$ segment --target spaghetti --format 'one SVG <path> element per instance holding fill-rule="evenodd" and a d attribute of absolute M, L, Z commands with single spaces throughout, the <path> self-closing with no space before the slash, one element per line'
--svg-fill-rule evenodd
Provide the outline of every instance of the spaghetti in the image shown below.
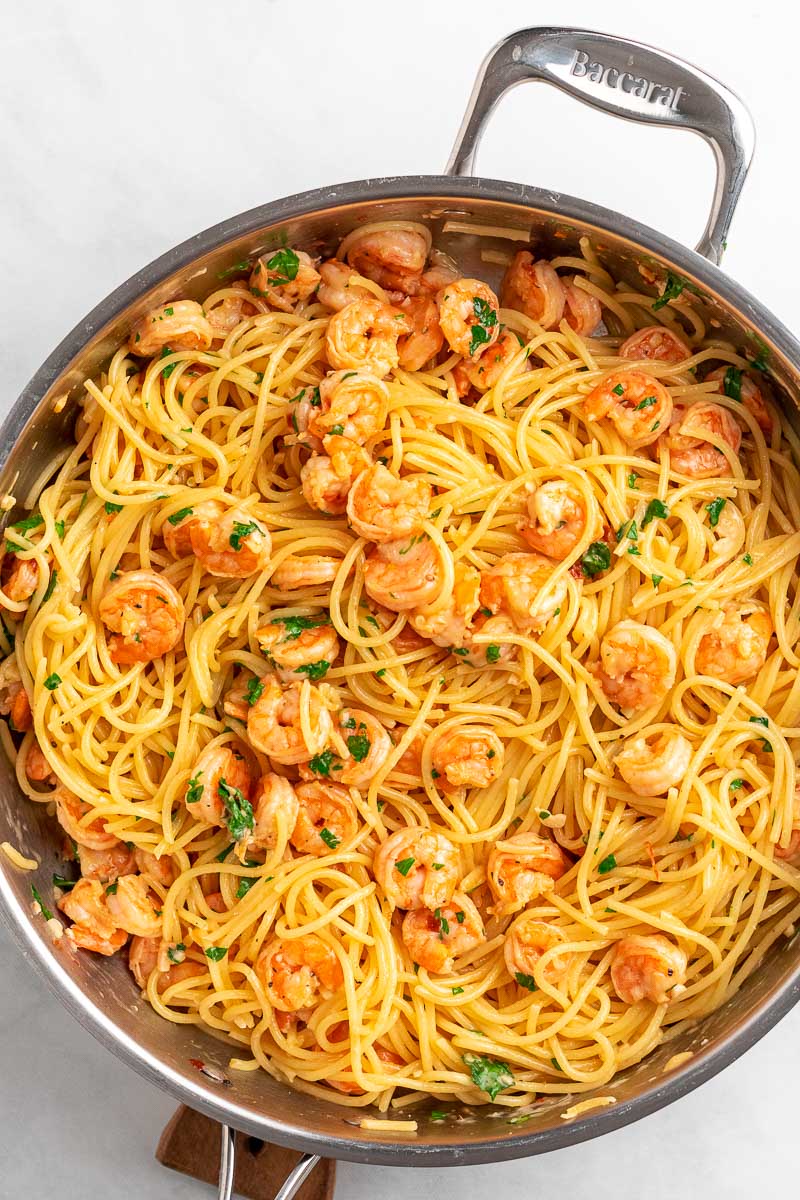
<path fill-rule="evenodd" d="M 772 401 L 766 376 L 705 327 L 691 295 L 673 281 L 657 298 L 613 281 L 586 242 L 581 256 L 537 262 L 527 250 L 508 255 L 500 302 L 485 282 L 463 279 L 419 225 L 390 222 L 353 231 L 332 261 L 281 248 L 198 304 L 180 299 L 149 312 L 86 392 L 72 445 L 43 469 L 35 510 L 7 529 L 2 584 L 4 743 L 29 801 L 54 806 L 71 860 L 55 898 L 71 922 L 61 946 L 125 954 L 151 1005 L 168 1021 L 199 1024 L 234 1046 L 233 1069 L 262 1070 L 344 1105 L 402 1112 L 429 1097 L 523 1107 L 539 1096 L 590 1091 L 729 998 L 800 916 L 800 826 L 795 777 L 800 735 L 798 438 Z"/>

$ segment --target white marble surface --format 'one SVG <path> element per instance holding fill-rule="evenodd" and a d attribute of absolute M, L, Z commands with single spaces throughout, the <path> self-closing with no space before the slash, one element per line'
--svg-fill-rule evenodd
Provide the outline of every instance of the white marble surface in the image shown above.
<path fill-rule="evenodd" d="M 791 326 L 800 324 L 798 241 L 778 244 L 796 224 L 793 195 L 799 177 L 793 139 L 796 73 L 789 51 L 800 33 L 799 11 L 774 0 L 726 6 L 682 0 L 656 6 L 618 0 L 605 7 L 569 0 L 548 6 L 480 0 L 331 3 L 327 0 L 141 0 L 130 6 L 98 0 L 3 5 L 0 27 L 0 229 L 1 405 L 8 405 L 50 349 L 84 312 L 143 263 L 197 230 L 260 202 L 305 188 L 370 175 L 438 171 L 443 165 L 477 66 L 485 50 L 504 33 L 534 21 L 582 24 L 651 41 L 697 62 L 743 93 L 756 118 L 761 143 L 731 239 L 726 267 Z M 772 1193 L 796 1194 L 797 1103 L 792 1097 L 800 1054 L 800 1011 L 792 1013 L 736 1066 L 671 1108 L 597 1142 L 516 1164 L 420 1172 L 341 1166 L 337 1200 L 409 1197 L 432 1190 L 443 1200 L 495 1193 L 509 1199 L 559 1195 L 576 1200 L 662 1200 L 681 1194 L 727 1200 Z M 153 1148 L 174 1104 L 113 1059 L 73 1022 L 27 970 L 5 934 L 0 932 L 0 1144 L 4 1149 L 0 1196 L 64 1200 L 210 1197 L 209 1189 L 166 1172 L 153 1161 Z M 711 156 L 697 139 L 674 137 L 605 119 L 541 88 L 515 91 L 497 116 L 479 161 L 482 173 L 549 185 L 621 209 L 688 241 L 700 231 L 712 182 Z"/>

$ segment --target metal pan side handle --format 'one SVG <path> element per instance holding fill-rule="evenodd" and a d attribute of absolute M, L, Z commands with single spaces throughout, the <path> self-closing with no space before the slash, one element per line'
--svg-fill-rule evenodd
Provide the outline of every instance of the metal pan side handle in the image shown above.
<path fill-rule="evenodd" d="M 754 151 L 755 133 L 751 115 L 741 100 L 723 84 L 687 62 L 646 45 L 599 32 L 570 28 L 545 27 L 522 30 L 505 38 L 492 50 L 482 64 L 446 170 L 449 175 L 473 175 L 477 147 L 496 104 L 509 89 L 529 80 L 547 83 L 596 109 L 627 120 L 691 131 L 704 139 L 714 151 L 717 173 L 710 215 L 696 250 L 716 264 L 720 261 L 729 228 Z"/>
<path fill-rule="evenodd" d="M 221 1125 L 221 1142 L 218 1187 L 218 1200 L 232 1200 L 236 1158 L 236 1131 L 228 1125 Z M 282 1184 L 274 1200 L 292 1200 L 305 1180 L 320 1160 L 319 1156 L 306 1153 L 299 1160 Z"/>

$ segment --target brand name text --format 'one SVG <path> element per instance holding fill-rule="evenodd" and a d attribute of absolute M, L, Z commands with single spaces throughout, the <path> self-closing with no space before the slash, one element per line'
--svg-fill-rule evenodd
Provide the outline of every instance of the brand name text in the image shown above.
<path fill-rule="evenodd" d="M 676 88 L 636 75 L 629 71 L 622 71 L 612 66 L 606 66 L 598 61 L 593 61 L 587 52 L 579 50 L 575 52 L 570 68 L 570 75 L 577 77 L 584 77 L 591 81 L 641 98 L 648 102 L 677 112 L 681 98 L 687 94 L 684 88 L 680 86 Z"/>

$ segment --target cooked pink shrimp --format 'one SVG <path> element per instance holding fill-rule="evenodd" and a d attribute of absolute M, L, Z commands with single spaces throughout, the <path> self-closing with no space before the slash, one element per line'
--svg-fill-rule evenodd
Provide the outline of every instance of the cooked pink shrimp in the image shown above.
<path fill-rule="evenodd" d="M 273 307 L 285 312 L 291 312 L 296 304 L 309 298 L 320 284 L 320 275 L 315 268 L 314 261 L 306 252 L 285 248 L 264 255 L 258 259 L 250 276 L 249 285 L 251 293 L 264 299 Z"/>
<path fill-rule="evenodd" d="M 423 532 L 411 538 L 379 544 L 366 558 L 364 566 L 364 584 L 368 595 L 379 604 L 395 612 L 419 608 L 431 603 L 441 594 L 444 570 L 438 550 Z"/>
<path fill-rule="evenodd" d="M 59 783 L 52 795 L 56 805 L 56 816 L 59 823 L 70 838 L 80 847 L 86 847 L 92 850 L 107 851 L 119 844 L 119 839 L 113 834 L 106 832 L 105 818 L 99 817 L 90 822 L 84 822 L 83 818 L 92 811 L 92 807 Z"/>
<path fill-rule="evenodd" d="M 527 370 L 527 360 L 522 353 L 522 347 L 516 335 L 507 330 L 503 330 L 494 343 L 485 348 L 473 359 L 465 359 L 454 366 L 453 372 L 460 397 L 466 394 L 470 386 L 481 392 L 486 392 L 495 386 L 508 365 L 516 357 L 520 357 L 520 369 Z"/>
<path fill-rule="evenodd" d="M 517 525 L 520 534 L 533 550 L 559 560 L 566 558 L 585 535 L 587 520 L 586 504 L 582 495 L 574 485 L 563 479 L 553 479 L 531 488 L 526 497 L 527 516 Z"/>
<path fill-rule="evenodd" d="M 287 423 L 291 432 L 285 435 L 284 442 L 286 446 L 298 445 L 318 453 L 323 451 L 322 439 L 309 433 L 309 425 L 321 405 L 318 387 L 305 387 L 289 400 L 286 410 Z"/>
<path fill-rule="evenodd" d="M 139 987 L 145 990 L 150 976 L 158 967 L 161 948 L 161 939 L 154 937 L 141 937 L 135 936 L 131 938 L 128 954 L 129 967 Z M 188 978 L 198 977 L 207 973 L 206 968 L 199 963 L 187 959 L 172 965 L 165 971 L 160 971 L 156 986 L 160 994 L 168 988 Z"/>
<path fill-rule="evenodd" d="M 13 652 L 0 663 L 0 715 L 8 716 L 11 728 L 18 732 L 26 731 L 32 727 L 32 714 L 29 699 L 22 683 L 16 656 Z"/>
<path fill-rule="evenodd" d="M 333 728 L 331 716 L 318 689 L 305 681 L 301 684 L 295 683 L 285 690 L 275 678 L 266 682 L 263 694 L 249 710 L 247 721 L 247 732 L 253 746 L 279 763 L 290 765 L 305 762 L 324 750 Z M 303 711 L 307 713 L 307 724 L 302 718 Z"/>
<path fill-rule="evenodd" d="M 339 638 L 327 614 L 299 615 L 277 618 L 257 630 L 255 635 L 261 650 L 282 681 L 289 683 L 307 678 L 313 681 L 323 678 L 328 669 L 337 660 L 340 650 Z"/>
<path fill-rule="evenodd" d="M 135 862 L 141 876 L 153 883 L 169 888 L 177 877 L 178 869 L 172 857 L 166 854 L 159 856 L 138 847 L 134 851 Z"/>
<path fill-rule="evenodd" d="M 299 853 L 320 856 L 329 854 L 342 843 L 346 843 L 354 838 L 358 830 L 358 812 L 346 786 L 320 781 L 314 781 L 299 784 L 296 790 L 298 809 L 296 821 L 291 834 L 291 843 Z"/>
<path fill-rule="evenodd" d="M 162 526 L 161 533 L 165 546 L 174 558 L 179 559 L 192 554 L 191 528 L 197 521 L 208 521 L 217 522 L 225 510 L 223 505 L 216 501 L 202 501 L 196 504 L 182 508 L 167 517 Z"/>
<path fill-rule="evenodd" d="M 162 919 L 156 908 L 157 897 L 150 891 L 148 881 L 141 876 L 132 874 L 120 876 L 112 887 L 106 889 L 106 902 L 109 913 L 116 926 L 129 934 L 145 937 L 155 937 L 161 933 Z"/>
<path fill-rule="evenodd" d="M 614 989 L 620 1000 L 630 1005 L 646 999 L 656 1004 L 668 1003 L 672 997 L 668 994 L 677 985 L 683 985 L 686 976 L 687 958 L 683 951 L 668 938 L 661 935 L 631 935 L 618 942 L 615 948 L 611 968 L 611 978 Z"/>
<path fill-rule="evenodd" d="M 484 789 L 501 776 L 504 759 L 504 746 L 498 735 L 486 727 L 475 725 L 464 725 L 450 728 L 440 735 L 434 735 L 431 763 L 434 778 L 441 780 L 440 785 L 446 792 L 461 788 L 477 788 Z"/>
<path fill-rule="evenodd" d="M 706 622 L 709 630 L 700 638 L 695 655 L 694 669 L 700 674 L 710 676 L 736 686 L 756 676 L 765 663 L 773 630 L 771 615 L 756 603 L 726 603 L 719 612 L 709 615 Z"/>
<path fill-rule="evenodd" d="M 213 331 L 201 304 L 191 300 L 181 300 L 158 306 L 152 309 L 132 328 L 128 341 L 128 346 L 131 352 L 140 357 L 154 357 L 166 348 L 173 351 L 188 350 L 207 350 L 212 343 Z"/>
<path fill-rule="evenodd" d="M 615 756 L 614 763 L 625 781 L 634 793 L 640 796 L 651 796 L 664 795 L 672 787 L 677 786 L 686 774 L 692 755 L 692 744 L 676 727 L 670 731 L 661 731 L 654 735 L 641 734 L 635 737 L 626 739 L 623 747 Z"/>
<path fill-rule="evenodd" d="M 249 807 L 251 780 L 247 762 L 239 751 L 229 745 L 209 745 L 200 753 L 188 783 L 184 799 L 189 812 L 197 819 L 216 826 L 223 826 L 230 818 L 234 807 Z"/>
<path fill-rule="evenodd" d="M 361 536 L 372 541 L 383 543 L 411 537 L 421 531 L 429 512 L 432 493 L 431 485 L 423 479 L 399 479 L 380 463 L 376 463 L 358 477 L 350 491 L 347 501 L 347 512 L 350 525 Z"/>
<path fill-rule="evenodd" d="M 677 655 L 674 645 L 658 629 L 625 618 L 603 634 L 600 649 L 600 662 L 594 670 L 608 699 L 628 715 L 643 711 L 662 702 L 674 684 L 677 670 Z"/>
<path fill-rule="evenodd" d="M 501 288 L 502 307 L 515 309 L 522 312 L 547 330 L 556 329 L 562 318 L 566 301 L 566 294 L 564 284 L 550 263 L 545 260 L 534 261 L 532 254 L 528 251 L 518 251 L 506 271 Z"/>
<path fill-rule="evenodd" d="M 288 1013 L 310 1008 L 340 991 L 343 985 L 342 969 L 335 951 L 316 934 L 307 934 L 289 939 L 275 938 L 263 948 L 256 962 L 256 973 L 264 984 L 266 997 L 273 1008 Z"/>
<path fill-rule="evenodd" d="M 793 803 L 793 825 L 788 845 L 784 848 L 778 845 L 774 846 L 774 856 L 779 859 L 793 862 L 800 857 L 800 783 L 795 788 Z"/>
<path fill-rule="evenodd" d="M 92 849 L 86 846 L 81 847 L 78 854 L 82 878 L 94 880 L 104 883 L 110 883 L 122 876 L 136 872 L 136 863 L 133 851 L 123 842 L 119 841 L 114 845 L 102 850 Z"/>
<path fill-rule="evenodd" d="M 247 849 L 271 849 L 277 845 L 281 830 L 286 841 L 291 835 L 298 817 L 299 803 L 295 788 L 291 782 L 273 772 L 269 772 L 261 777 L 255 786 L 252 798 L 252 805 L 254 816 L 254 829 L 247 842 Z"/>
<path fill-rule="evenodd" d="M 28 779 L 34 782 L 46 782 L 54 784 L 58 782 L 57 777 L 53 771 L 38 742 L 34 739 L 30 744 L 25 759 L 25 773 Z"/>
<path fill-rule="evenodd" d="M 483 922 L 479 910 L 465 893 L 456 892 L 448 902 L 432 910 L 425 908 L 417 908 L 407 912 L 402 922 L 401 933 L 402 939 L 414 963 L 431 973 L 446 973 L 452 971 L 455 957 L 475 949 L 486 940 Z"/>
<path fill-rule="evenodd" d="M 309 555 L 303 556 L 287 555 L 274 570 L 270 581 L 273 586 L 283 591 L 317 587 L 333 582 L 336 578 L 342 564 L 341 558 L 322 555 Z"/>
<path fill-rule="evenodd" d="M 567 583 L 563 577 L 551 582 L 554 565 L 551 560 L 538 553 L 508 553 L 499 558 L 492 567 L 482 573 L 480 596 L 482 602 L 494 615 L 504 611 L 523 633 L 540 632 L 565 602 L 567 595 Z"/>
<path fill-rule="evenodd" d="M 566 307 L 565 316 L 566 323 L 581 337 L 592 337 L 600 324 L 602 319 L 602 309 L 600 303 L 594 295 L 577 285 L 576 280 L 580 277 L 575 276 L 561 280 L 564 290 Z"/>
<path fill-rule="evenodd" d="M 510 975 L 522 986 L 532 990 L 536 973 L 540 973 L 540 978 L 552 985 L 557 985 L 570 968 L 573 955 L 566 953 L 552 955 L 543 968 L 538 966 L 543 955 L 567 940 L 565 934 L 558 926 L 540 919 L 532 912 L 523 912 L 506 930 L 503 949 L 505 963 Z"/>
<path fill-rule="evenodd" d="M 436 299 L 439 310 L 441 329 L 451 350 L 465 358 L 474 358 L 487 347 L 496 343 L 500 330 L 498 319 L 499 304 L 495 293 L 484 283 L 476 279 L 461 278 L 445 285 L 437 294 Z"/>
<path fill-rule="evenodd" d="M 19 558 L 16 554 L 0 549 L 0 555 L 2 562 L 0 569 L 0 584 L 2 591 L 9 600 L 20 604 L 32 596 L 38 585 L 39 577 L 39 565 L 34 559 L 27 560 Z"/>
<path fill-rule="evenodd" d="M 640 448 L 658 441 L 659 430 L 666 430 L 672 417 L 673 405 L 670 394 L 664 386 L 651 376 L 641 372 L 628 369 L 607 374 L 584 398 L 584 409 L 588 424 L 607 417 L 611 420 L 620 436 L 633 448 Z"/>
<path fill-rule="evenodd" d="M 409 332 L 408 319 L 403 311 L 374 299 L 358 299 L 331 315 L 326 334 L 326 351 L 328 360 L 334 370 L 351 371 L 364 371 L 380 381 L 398 366 L 399 358 L 397 345 L 399 337 Z"/>
<path fill-rule="evenodd" d="M 347 508 L 347 499 L 355 480 L 371 466 L 371 460 L 363 448 L 347 438 L 333 435 L 325 438 L 326 454 L 313 454 L 302 466 L 300 475 L 303 495 L 310 507 L 331 515 L 343 515 Z"/>
<path fill-rule="evenodd" d="M 234 508 L 227 510 L 217 518 L 199 518 L 190 524 L 190 539 L 193 552 L 207 573 L 224 578 L 245 578 L 269 567 L 271 547 L 271 537 L 263 523 L 242 510 Z"/>
<path fill-rule="evenodd" d="M 507 665 L 514 661 L 518 655 L 518 647 L 508 639 L 517 636 L 518 631 L 511 618 L 504 614 L 486 617 L 487 610 L 478 613 L 469 629 L 465 632 L 461 646 L 467 653 L 459 656 L 465 663 L 477 667 Z M 479 641 L 475 635 L 479 635 Z"/>
<path fill-rule="evenodd" d="M 115 634 L 108 642 L 111 661 L 125 665 L 150 662 L 174 649 L 182 637 L 185 620 L 185 608 L 180 595 L 166 577 L 152 570 L 137 570 L 123 573 L 107 587 L 98 607 L 98 614 L 103 624 Z"/>
<path fill-rule="evenodd" d="M 58 901 L 58 907 L 73 923 L 67 930 L 67 937 L 75 946 L 110 957 L 126 943 L 128 935 L 111 915 L 108 906 L 109 897 L 103 884 L 96 880 L 79 879 L 71 890 Z"/>
<path fill-rule="evenodd" d="M 346 758 L 337 761 L 337 768 L 341 762 L 341 769 L 336 771 L 336 778 L 341 784 L 358 788 L 366 787 L 387 758 L 392 745 L 388 732 L 378 718 L 364 710 L 353 708 L 343 708 L 337 716 L 338 731 L 348 750 Z"/>
<path fill-rule="evenodd" d="M 561 848 L 553 840 L 543 839 L 532 833 L 516 834 L 495 844 L 488 857 L 486 868 L 487 882 L 496 902 L 493 910 L 497 916 L 506 916 L 521 909 L 532 899 L 553 889 L 555 882 L 568 870 L 569 862 Z"/>
<path fill-rule="evenodd" d="M 314 410 L 308 421 L 309 433 L 322 439 L 329 435 L 338 435 L 360 444 L 382 429 L 385 423 L 388 403 L 388 388 L 382 380 L 364 371 L 341 370 L 327 375 L 319 385 L 320 406 Z"/>
<path fill-rule="evenodd" d="M 728 409 L 713 403 L 697 402 L 688 407 L 676 406 L 671 425 L 659 439 L 658 451 L 669 450 L 671 468 L 680 474 L 693 478 L 707 478 L 730 474 L 731 470 L 728 459 L 719 447 L 725 443 L 737 456 L 741 443 L 741 429 Z"/>
<path fill-rule="evenodd" d="M 337 259 L 329 259 L 321 264 L 319 271 L 321 279 L 317 295 L 321 303 L 338 312 L 356 299 L 375 299 L 374 293 L 355 282 L 359 273 Z"/>
<path fill-rule="evenodd" d="M 717 391 L 741 402 L 754 418 L 766 437 L 772 435 L 773 421 L 767 402 L 773 399 L 771 392 L 763 377 L 758 378 L 749 372 L 743 371 L 731 366 L 722 366 L 708 373 L 704 382 L 713 381 L 718 383 Z"/>
<path fill-rule="evenodd" d="M 693 352 L 685 341 L 669 329 L 661 325 L 653 325 L 639 329 L 625 340 L 620 347 L 618 353 L 620 357 L 630 360 L 645 360 L 677 363 L 690 358 Z"/>
<path fill-rule="evenodd" d="M 454 591 L 431 606 L 409 610 L 408 620 L 413 629 L 423 637 L 442 647 L 463 648 L 468 638 L 472 619 L 479 608 L 481 576 L 478 569 L 460 560 L 454 566 Z"/>
<path fill-rule="evenodd" d="M 454 895 L 462 870 L 459 851 L 447 838 L 421 826 L 409 826 L 398 830 L 380 845 L 374 856 L 373 873 L 391 904 L 404 909 L 426 908 L 433 910 L 447 904 Z"/>
<path fill-rule="evenodd" d="M 206 310 L 206 315 L 216 339 L 225 338 L 233 329 L 258 311 L 250 299 L 250 294 L 247 284 L 243 281 L 236 281 L 230 285 L 234 294 L 229 294 Z"/>
<path fill-rule="evenodd" d="M 362 233 L 351 234 L 347 239 L 345 256 L 347 263 L 362 275 L 390 291 L 409 292 L 418 288 L 428 253 L 428 242 L 422 234 L 411 230 L 396 229 L 384 230 L 367 229 Z"/>
<path fill-rule="evenodd" d="M 410 332 L 402 336 L 398 342 L 399 365 L 402 369 L 413 372 L 421 370 L 426 363 L 438 354 L 445 342 L 439 319 L 439 310 L 434 298 L 429 295 L 422 294 L 417 296 L 409 296 L 400 303 L 399 307 L 405 313 Z"/>

